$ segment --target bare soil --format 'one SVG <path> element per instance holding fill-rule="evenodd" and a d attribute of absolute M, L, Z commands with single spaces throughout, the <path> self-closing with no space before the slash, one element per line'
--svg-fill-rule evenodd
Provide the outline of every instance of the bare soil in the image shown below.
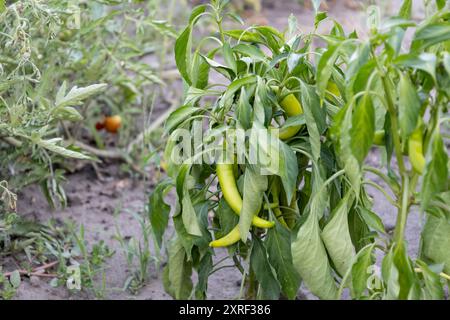
<path fill-rule="evenodd" d="M 65 188 L 70 205 L 65 209 L 52 211 L 37 186 L 30 186 L 19 195 L 18 212 L 24 217 L 44 222 L 52 218 L 62 220 L 72 220 L 85 226 L 86 238 L 90 244 L 103 240 L 117 253 L 107 262 L 106 279 L 107 290 L 106 299 L 172 299 L 164 292 L 160 270 L 156 270 L 153 263 L 150 268 L 150 279 L 136 296 L 122 289 L 130 271 L 118 242 L 114 239 L 116 224 L 125 238 L 136 237 L 140 238 L 140 226 L 131 213 L 142 213 L 149 193 L 152 187 L 152 183 L 135 180 L 120 172 L 118 164 L 107 164 L 102 169 L 110 174 L 102 181 L 98 180 L 94 171 L 88 166 L 76 173 L 68 176 Z M 265 9 L 261 16 L 252 19 L 261 19 L 281 29 L 287 27 L 287 19 L 292 12 L 306 32 L 313 26 L 314 18 L 312 11 L 303 9 L 296 1 L 284 1 L 273 1 L 272 7 Z M 24 280 L 14 299 L 90 299 L 95 297 L 89 292 L 70 293 L 64 288 L 54 288 L 50 286 L 47 279 L 33 278 Z M 209 299 L 235 299 L 239 293 L 241 277 L 239 271 L 232 269 L 223 269 L 209 277 Z M 356 29 L 364 35 L 366 18 L 363 13 L 347 9 L 339 2 L 331 7 L 329 15 L 342 23 L 347 31 Z M 379 191 L 369 188 L 370 195 L 374 198 L 375 210 L 383 219 L 388 228 L 395 224 L 396 212 Z M 422 217 L 413 212 L 408 223 L 407 236 L 410 254 L 414 257 L 418 250 Z M 315 299 L 307 290 L 302 289 L 298 299 Z M 378 155 L 374 151 L 368 162 L 378 162 Z M 221 252 L 218 258 L 222 257 L 226 252 Z"/>

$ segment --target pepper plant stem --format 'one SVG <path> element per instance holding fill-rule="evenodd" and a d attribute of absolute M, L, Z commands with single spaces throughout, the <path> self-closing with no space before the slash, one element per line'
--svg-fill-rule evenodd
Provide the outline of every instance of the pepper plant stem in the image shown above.
<path fill-rule="evenodd" d="M 402 178 L 402 190 L 401 203 L 398 212 L 397 220 L 394 239 L 397 245 L 402 243 L 404 239 L 404 234 L 406 226 L 407 219 L 409 208 L 409 197 L 410 193 L 409 184 L 409 178 L 405 173 Z"/>

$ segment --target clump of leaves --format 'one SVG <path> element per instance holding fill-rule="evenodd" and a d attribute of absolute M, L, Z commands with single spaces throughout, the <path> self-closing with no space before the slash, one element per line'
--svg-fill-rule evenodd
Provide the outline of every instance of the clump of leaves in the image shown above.
<path fill-rule="evenodd" d="M 106 293 L 105 272 L 105 263 L 115 253 L 102 241 L 88 245 L 82 225 L 78 231 L 73 224 L 69 223 L 61 225 L 51 222 L 46 225 L 23 220 L 15 216 L 15 220 L 8 229 L 0 230 L 0 252 L 1 262 L 0 267 L 3 271 L 0 275 L 0 279 L 2 279 L 4 298 L 10 297 L 19 286 L 22 277 L 35 276 L 40 277 L 44 271 L 45 280 L 54 276 L 49 285 L 66 287 L 74 292 L 81 290 L 93 294 L 99 298 L 104 298 Z M 10 269 L 15 265 L 18 269 Z M 13 264 L 9 263 L 15 260 Z"/>

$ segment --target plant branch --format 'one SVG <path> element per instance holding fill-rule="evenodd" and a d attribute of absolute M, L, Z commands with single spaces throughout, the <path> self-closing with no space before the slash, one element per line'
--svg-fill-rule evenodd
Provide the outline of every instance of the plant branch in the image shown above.
<path fill-rule="evenodd" d="M 408 212 L 409 206 L 409 177 L 405 174 L 403 177 L 401 204 L 398 211 L 397 220 L 395 231 L 395 242 L 398 244 L 402 243 L 404 238 L 404 234 L 406 226 Z"/>

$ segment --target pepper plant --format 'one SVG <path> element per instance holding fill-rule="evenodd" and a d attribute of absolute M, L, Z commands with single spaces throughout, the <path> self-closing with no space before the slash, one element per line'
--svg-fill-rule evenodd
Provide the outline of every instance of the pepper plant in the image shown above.
<path fill-rule="evenodd" d="M 167 244 L 168 262 L 164 270 L 164 288 L 175 298 L 207 298 L 208 275 L 230 265 L 214 258 L 225 247 L 232 266 L 242 272 L 242 285 L 246 298 L 276 299 L 283 297 L 295 299 L 302 281 L 310 292 L 322 299 L 340 299 L 345 291 L 354 299 L 443 299 L 445 280 L 450 280 L 450 242 L 448 152 L 445 147 L 450 75 L 450 12 L 443 1 L 437 1 L 424 21 L 417 23 L 411 20 L 411 1 L 404 1 L 399 15 L 381 22 L 374 9 L 371 16 L 369 38 L 359 38 L 356 32 L 347 34 L 338 22 L 333 21 L 330 33 L 318 33 L 318 28 L 328 15 L 317 11 L 314 31 L 308 34 L 300 33 L 294 16 L 289 17 L 289 29 L 283 33 L 269 26 L 253 26 L 246 29 L 228 29 L 227 19 L 241 22 L 239 18 L 225 10 L 227 1 L 217 0 L 194 8 L 187 27 L 180 33 L 175 46 L 176 63 L 185 83 L 185 101 L 166 121 L 166 130 L 170 136 L 165 153 L 168 177 L 158 185 L 149 200 L 149 212 L 156 243 L 161 248 L 170 217 L 170 206 L 164 203 L 164 197 L 173 187 L 177 196 L 172 218 L 175 234 Z M 421 210 L 426 221 L 421 238 L 422 243 L 418 258 L 414 260 L 408 255 L 405 231 L 409 214 L 414 209 Z M 386 232 L 383 221 L 373 209 L 373 200 L 366 191 L 367 184 L 379 189 L 395 209 L 390 214 L 398 216 L 393 236 Z M 213 151 L 220 151 L 232 144 L 245 149 L 244 156 L 232 151 L 225 162 L 194 161 Z M 201 19 L 217 25 L 217 33 L 195 41 L 195 26 Z M 186 143 L 186 134 L 180 140 L 180 132 L 195 134 L 198 129 L 204 134 L 202 144 Z M 368 166 L 365 160 L 372 148 L 377 148 L 382 159 L 379 166 Z M 252 147 L 261 150 L 274 166 L 251 160 Z M 182 152 L 192 156 L 175 160 L 174 153 L 182 139 Z M 233 133 L 241 129 L 252 131 L 242 141 Z M 377 272 L 376 256 L 382 257 L 381 272 Z M 414 31 L 411 41 L 405 37 L 408 28 Z M 226 139 L 217 144 L 209 142 L 224 135 Z M 194 270 L 197 274 L 195 288 L 191 277 Z"/>

